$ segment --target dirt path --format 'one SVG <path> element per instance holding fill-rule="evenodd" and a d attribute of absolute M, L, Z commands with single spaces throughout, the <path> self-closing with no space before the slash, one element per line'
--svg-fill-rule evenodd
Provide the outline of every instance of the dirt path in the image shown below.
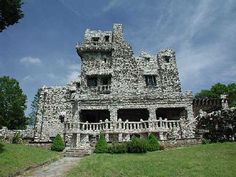
<path fill-rule="evenodd" d="M 64 157 L 64 158 L 58 160 L 47 165 L 33 169 L 28 171 L 23 175 L 17 176 L 20 177 L 64 177 L 66 172 L 70 170 L 72 168 L 79 162 L 81 158 L 68 157 Z"/>

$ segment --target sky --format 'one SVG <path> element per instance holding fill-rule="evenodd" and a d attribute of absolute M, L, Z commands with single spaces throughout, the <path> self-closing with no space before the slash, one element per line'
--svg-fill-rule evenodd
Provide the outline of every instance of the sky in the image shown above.
<path fill-rule="evenodd" d="M 135 56 L 138 56 L 141 51 L 145 51 L 155 55 L 162 49 L 167 48 L 171 48 L 176 51 L 176 58 L 183 90 L 191 90 L 195 93 L 203 89 L 208 89 L 214 84 L 220 82 L 226 84 L 236 81 L 236 0 L 24 0 L 24 4 L 22 8 L 25 16 L 19 22 L 0 33 L 0 76 L 10 76 L 18 80 L 22 89 L 27 96 L 28 100 L 27 104 L 28 108 L 26 113 L 30 113 L 30 105 L 38 89 L 44 85 L 49 86 L 58 86 L 67 84 L 78 76 L 80 72 L 80 59 L 76 52 L 75 47 L 76 43 L 83 41 L 84 32 L 87 28 L 95 30 L 112 30 L 113 23 L 119 23 L 123 24 L 125 39 L 132 45 Z"/>

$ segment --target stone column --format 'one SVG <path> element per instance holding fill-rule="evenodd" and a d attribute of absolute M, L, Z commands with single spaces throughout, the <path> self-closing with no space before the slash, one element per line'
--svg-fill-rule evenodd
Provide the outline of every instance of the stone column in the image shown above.
<path fill-rule="evenodd" d="M 112 107 L 109 109 L 110 113 L 110 119 L 111 121 L 116 122 L 118 118 L 117 117 L 117 108 Z"/>
<path fill-rule="evenodd" d="M 80 135 L 81 134 L 77 133 L 76 138 L 76 148 L 78 148 L 80 143 Z"/>
<path fill-rule="evenodd" d="M 122 133 L 119 133 L 118 136 L 118 142 L 122 142 Z"/>
<path fill-rule="evenodd" d="M 156 120 L 156 108 L 154 107 L 150 107 L 148 108 L 149 114 L 149 120 Z"/>

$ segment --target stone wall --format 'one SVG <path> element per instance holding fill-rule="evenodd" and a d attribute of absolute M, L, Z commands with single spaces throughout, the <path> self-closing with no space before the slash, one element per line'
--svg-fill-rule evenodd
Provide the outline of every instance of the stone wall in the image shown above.
<path fill-rule="evenodd" d="M 108 110 L 110 113 L 110 121 L 117 121 L 119 117 L 117 113 L 119 109 L 147 109 L 149 113 L 149 120 L 156 120 L 156 108 L 184 108 L 188 114 L 180 116 L 190 122 L 193 118 L 192 101 L 193 97 L 191 92 L 182 93 L 176 61 L 175 52 L 170 49 L 161 50 L 157 55 L 152 55 L 142 52 L 138 58 L 134 58 L 132 47 L 125 40 L 123 34 L 123 28 L 121 24 L 114 24 L 112 31 L 102 31 L 86 30 L 83 42 L 76 45 L 77 52 L 81 59 L 81 73 L 80 77 L 70 84 L 63 87 L 46 87 L 42 88 L 39 105 L 39 109 L 35 129 L 35 141 L 48 141 L 58 133 L 63 134 L 64 124 L 60 119 L 64 117 L 64 121 L 81 121 L 80 114 L 82 110 Z M 65 138 L 72 137 L 72 133 Z M 104 77 L 108 78 L 105 84 Z"/>

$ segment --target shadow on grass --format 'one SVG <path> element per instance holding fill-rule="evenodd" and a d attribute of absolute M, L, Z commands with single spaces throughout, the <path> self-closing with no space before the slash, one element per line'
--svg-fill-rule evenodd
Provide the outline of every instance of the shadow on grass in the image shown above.
<path fill-rule="evenodd" d="M 4 150 L 4 146 L 1 142 L 0 144 L 0 152 L 1 154 Z"/>

